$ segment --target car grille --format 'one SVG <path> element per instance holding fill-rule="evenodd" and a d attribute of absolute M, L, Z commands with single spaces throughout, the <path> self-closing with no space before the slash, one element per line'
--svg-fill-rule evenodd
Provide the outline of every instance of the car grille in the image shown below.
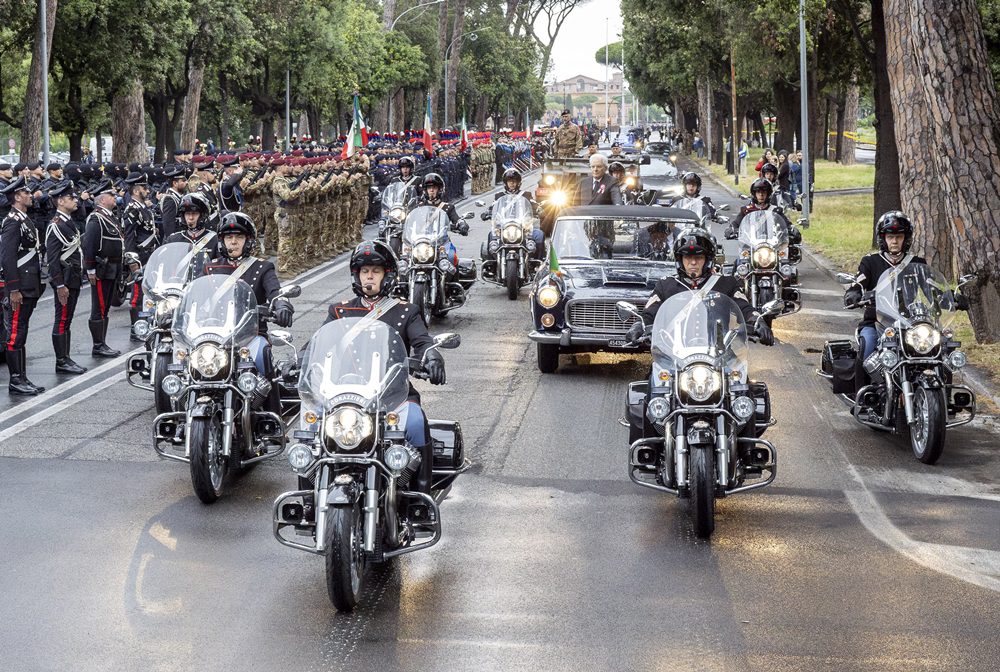
<path fill-rule="evenodd" d="M 567 310 L 567 321 L 570 327 L 601 332 L 625 333 L 638 318 L 631 317 L 624 323 L 617 315 L 616 301 L 611 300 L 578 300 L 569 302 Z"/>

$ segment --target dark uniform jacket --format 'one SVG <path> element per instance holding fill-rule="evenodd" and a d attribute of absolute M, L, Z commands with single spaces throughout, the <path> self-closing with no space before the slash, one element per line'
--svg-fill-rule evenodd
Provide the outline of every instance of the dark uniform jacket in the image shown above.
<path fill-rule="evenodd" d="M 883 273 L 894 266 L 883 252 L 873 252 L 863 257 L 859 264 L 857 282 L 865 291 L 874 290 Z M 865 310 L 861 325 L 866 326 L 874 325 L 877 320 L 875 305 L 868 305 Z M 926 261 L 921 257 L 915 256 L 910 259 L 909 263 L 915 263 L 926 264 Z"/>
<path fill-rule="evenodd" d="M 201 232 L 199 236 L 194 236 L 189 229 L 184 229 L 176 232 L 165 239 L 164 244 L 178 242 L 188 243 L 193 245 L 197 245 L 201 244 L 201 248 L 208 256 L 208 260 L 213 260 L 220 256 L 221 242 L 215 232 L 202 228 L 196 230 Z"/>
<path fill-rule="evenodd" d="M 0 220 L 6 217 L 12 207 L 11 202 L 4 193 L 0 193 Z M 0 191 L 6 188 L 10 183 L 6 178 L 0 178 Z"/>
<path fill-rule="evenodd" d="M 160 202 L 161 220 L 161 236 L 165 240 L 174 233 L 179 230 L 183 230 L 185 226 L 180 211 L 181 194 L 172 188 L 168 189 Z"/>
<path fill-rule="evenodd" d="M 219 181 L 217 198 L 222 213 L 240 211 L 242 208 L 243 198 L 243 194 L 241 186 L 241 181 L 244 175 L 240 173 L 236 173 L 225 179 Z"/>
<path fill-rule="evenodd" d="M 702 289 L 714 274 L 707 274 L 693 281 L 685 275 L 661 278 L 655 285 L 653 295 L 647 303 L 642 313 L 645 324 L 649 325 L 653 323 L 657 312 L 664 301 L 677 294 Z M 759 315 L 744 295 L 743 283 L 730 276 L 716 276 L 719 277 L 710 290 L 727 296 L 733 299 L 743 314 L 748 329 L 752 329 L 756 320 Z"/>
<path fill-rule="evenodd" d="M 779 222 L 783 221 L 788 231 L 791 233 L 792 225 L 781 209 L 773 206 L 769 202 L 764 205 L 751 204 L 741 207 L 739 214 L 732 224 L 733 230 L 738 231 L 742 221 L 748 213 L 756 211 L 765 211 L 769 209 L 774 213 Z"/>
<path fill-rule="evenodd" d="M 56 288 L 64 286 L 70 289 L 78 289 L 82 286 L 83 270 L 83 254 L 80 233 L 72 216 L 57 211 L 55 216 L 50 222 L 46 233 L 45 244 L 46 258 L 51 285 Z"/>
<path fill-rule="evenodd" d="M 41 273 L 37 228 L 29 216 L 12 207 L 0 228 L 0 263 L 7 292 L 20 291 L 25 298 L 39 298 L 42 292 Z"/>
<path fill-rule="evenodd" d="M 122 220 L 125 237 L 125 249 L 138 255 L 142 263 L 146 263 L 158 244 L 159 240 L 152 210 L 142 202 L 130 198 L 124 208 Z"/>
<path fill-rule="evenodd" d="M 443 210 L 450 221 L 452 229 L 456 229 L 459 225 L 460 219 L 454 206 L 450 203 L 439 199 L 431 202 L 424 194 L 418 201 L 418 206 L 431 206 Z"/>
<path fill-rule="evenodd" d="M 271 261 L 255 259 L 242 273 L 238 279 L 248 284 L 252 288 L 258 305 L 266 307 L 269 303 L 279 292 L 281 288 L 274 265 Z M 212 260 L 205 268 L 205 275 L 232 275 L 242 264 L 244 260 L 234 261 L 221 256 Z M 262 318 L 259 323 L 259 333 L 264 336 L 267 332 L 267 322 Z"/>
<path fill-rule="evenodd" d="M 94 270 L 98 279 L 114 279 L 123 273 L 122 259 L 125 247 L 124 233 L 118 220 L 111 212 L 98 205 L 87 218 L 83 238 L 84 269 L 89 272 Z"/>

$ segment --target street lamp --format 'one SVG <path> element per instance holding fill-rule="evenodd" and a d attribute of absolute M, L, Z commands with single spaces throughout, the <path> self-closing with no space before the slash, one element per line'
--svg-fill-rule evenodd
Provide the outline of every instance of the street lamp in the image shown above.
<path fill-rule="evenodd" d="M 396 22 L 408 13 L 414 10 L 424 8 L 442 3 L 445 0 L 432 0 L 429 2 L 421 3 L 407 9 L 400 13 L 391 23 L 388 28 L 390 31 L 394 29 Z"/>
<path fill-rule="evenodd" d="M 446 124 L 448 119 L 449 100 L 448 95 L 448 63 L 450 59 L 450 53 L 453 46 L 462 38 L 468 36 L 471 41 L 476 41 L 478 37 L 476 31 L 469 31 L 454 38 L 449 44 L 446 49 L 444 63 L 444 117 L 441 124 Z M 481 31 L 490 30 L 489 26 L 477 30 Z"/>

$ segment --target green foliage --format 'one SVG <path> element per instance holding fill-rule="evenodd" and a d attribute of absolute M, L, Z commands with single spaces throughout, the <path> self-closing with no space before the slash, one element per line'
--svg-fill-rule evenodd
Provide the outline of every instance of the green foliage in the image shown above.
<path fill-rule="evenodd" d="M 595 59 L 597 63 L 603 65 L 607 64 L 620 70 L 622 68 L 623 48 L 623 43 L 619 41 L 607 45 L 598 49 L 595 53 Z"/>

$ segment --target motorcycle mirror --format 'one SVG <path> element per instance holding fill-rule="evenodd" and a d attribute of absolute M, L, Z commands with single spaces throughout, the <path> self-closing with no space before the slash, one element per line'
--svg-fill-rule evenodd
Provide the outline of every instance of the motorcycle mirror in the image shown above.
<path fill-rule="evenodd" d="M 477 200 L 473 203 L 478 207 L 485 207 L 485 202 L 481 200 Z"/>
<path fill-rule="evenodd" d="M 636 317 L 642 320 L 642 316 L 640 315 L 636 306 L 629 302 L 624 300 L 616 302 L 617 314 L 622 321 L 626 321 L 632 317 Z"/>
<path fill-rule="evenodd" d="M 730 206 L 729 204 L 722 204 L 716 208 L 717 212 L 721 212 L 724 211 L 729 210 Z"/>
<path fill-rule="evenodd" d="M 281 290 L 279 296 L 286 298 L 298 298 L 301 294 L 301 286 L 296 284 L 292 284 Z"/>
<path fill-rule="evenodd" d="M 962 275 L 959 279 L 958 286 L 961 286 L 970 282 L 975 279 L 975 275 L 971 274 Z"/>
<path fill-rule="evenodd" d="M 739 196 L 742 199 L 747 199 L 751 198 L 749 196 L 742 193 L 740 193 Z"/>
<path fill-rule="evenodd" d="M 291 333 L 285 330 L 271 330 L 271 335 L 275 340 L 282 341 L 288 344 L 291 344 L 293 340 Z"/>
<path fill-rule="evenodd" d="M 856 276 L 846 273 L 836 273 L 836 279 L 839 284 L 847 285 L 856 283 Z"/>
<path fill-rule="evenodd" d="M 779 314 L 784 310 L 785 304 L 784 300 L 780 299 L 775 299 L 766 303 L 762 307 L 762 313 L 766 315 L 775 315 Z"/>
<path fill-rule="evenodd" d="M 464 219 L 470 219 L 474 218 L 474 213 L 472 212 L 467 212 L 461 217 Z"/>
<path fill-rule="evenodd" d="M 649 165 L 651 162 L 651 158 L 649 154 L 645 153 L 642 153 L 640 161 L 640 165 Z"/>
<path fill-rule="evenodd" d="M 460 334 L 456 333 L 444 333 L 434 337 L 435 345 L 440 348 L 447 349 L 453 349 L 458 348 L 461 342 Z"/>

